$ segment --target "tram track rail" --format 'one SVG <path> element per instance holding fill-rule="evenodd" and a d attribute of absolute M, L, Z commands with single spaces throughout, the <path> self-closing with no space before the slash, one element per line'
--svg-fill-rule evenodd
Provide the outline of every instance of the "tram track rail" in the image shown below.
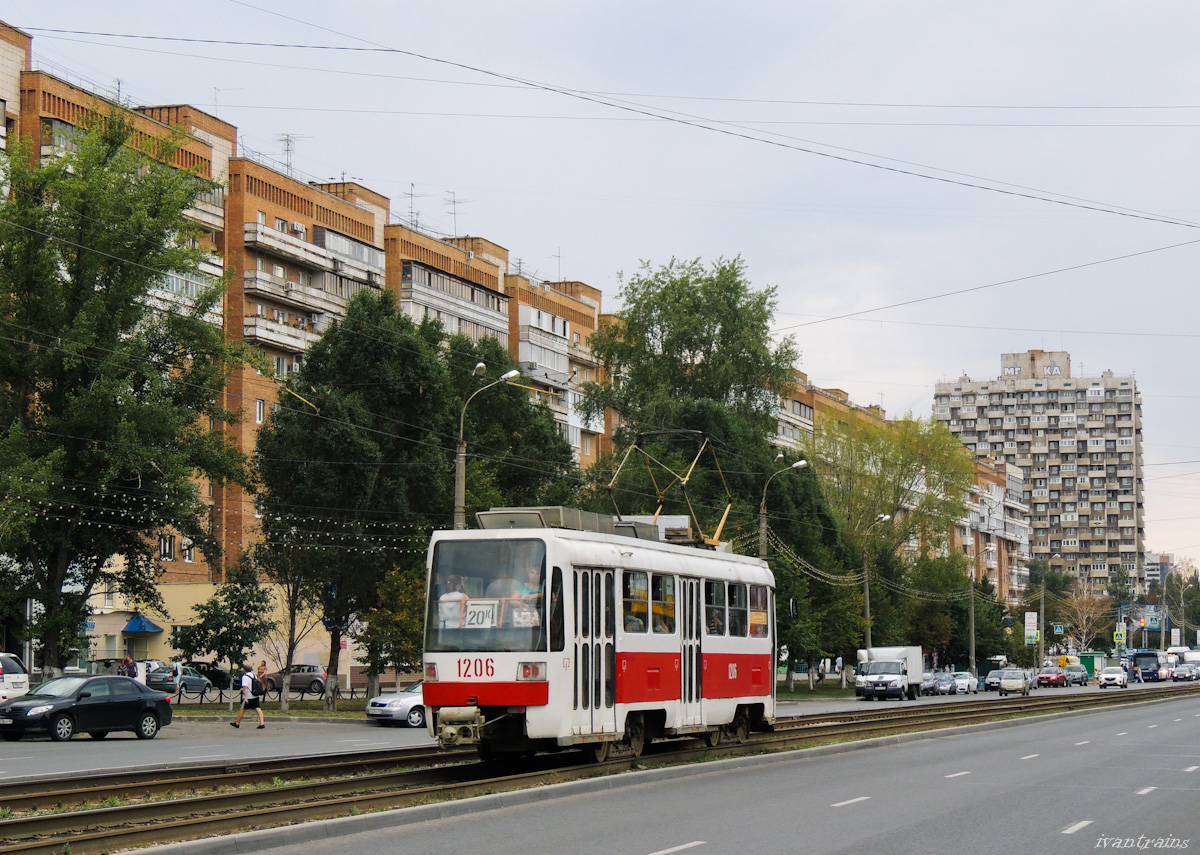
<path fill-rule="evenodd" d="M 420 749 L 395 749 L 288 760 L 244 761 L 232 764 L 90 776 L 69 781 L 26 781 L 0 786 L 0 804 L 19 814 L 0 821 L 0 855 L 60 855 L 67 843 L 73 855 L 84 855 L 256 829 L 508 791 L 620 772 L 640 762 L 628 752 L 602 763 L 580 762 L 574 753 L 543 755 L 505 768 L 506 774 L 496 775 L 497 764 L 476 763 L 473 752 Z M 689 739 L 655 743 L 640 761 L 663 765 L 786 750 L 820 744 L 1029 716 L 1158 701 L 1200 693 L 1200 686 L 1150 687 L 1131 693 L 1094 693 L 931 704 L 891 704 L 841 713 L 804 715 L 777 720 L 773 732 L 753 734 L 747 742 L 726 742 L 712 749 Z"/>

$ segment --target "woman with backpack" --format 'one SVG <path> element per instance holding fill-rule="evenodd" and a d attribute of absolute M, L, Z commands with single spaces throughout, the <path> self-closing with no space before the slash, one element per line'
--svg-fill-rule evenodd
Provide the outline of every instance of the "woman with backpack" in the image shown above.
<path fill-rule="evenodd" d="M 259 723 L 256 729 L 265 729 L 264 715 L 261 706 L 261 699 L 265 692 L 265 688 L 257 677 L 252 674 L 252 666 L 248 663 L 244 663 L 241 681 L 243 701 L 235 721 L 229 723 L 231 727 L 240 728 L 240 723 L 247 709 L 252 709 L 257 712 Z"/>

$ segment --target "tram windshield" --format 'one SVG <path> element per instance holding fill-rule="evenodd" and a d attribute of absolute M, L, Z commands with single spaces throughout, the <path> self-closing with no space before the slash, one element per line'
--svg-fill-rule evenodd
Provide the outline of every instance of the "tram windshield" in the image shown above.
<path fill-rule="evenodd" d="M 426 623 L 426 651 L 533 651 L 546 649 L 546 549 L 543 540 L 517 540 L 441 541 L 435 546 Z"/>

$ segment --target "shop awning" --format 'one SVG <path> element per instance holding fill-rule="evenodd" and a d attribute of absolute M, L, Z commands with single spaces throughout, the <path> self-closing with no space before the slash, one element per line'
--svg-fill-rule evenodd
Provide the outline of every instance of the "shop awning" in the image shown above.
<path fill-rule="evenodd" d="M 163 629 L 152 621 L 142 615 L 134 615 L 124 628 L 122 633 L 129 634 L 153 634 L 162 633 Z"/>

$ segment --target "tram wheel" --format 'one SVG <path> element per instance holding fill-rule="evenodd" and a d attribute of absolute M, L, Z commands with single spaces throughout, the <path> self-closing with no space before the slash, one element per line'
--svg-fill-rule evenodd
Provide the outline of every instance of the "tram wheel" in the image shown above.
<path fill-rule="evenodd" d="M 598 763 L 604 762 L 608 760 L 611 752 L 611 743 L 607 741 L 592 744 L 590 748 L 594 761 Z"/>
<path fill-rule="evenodd" d="M 641 756 L 647 743 L 644 720 L 641 714 L 630 714 L 627 719 L 626 726 L 626 741 L 634 758 Z"/>
<path fill-rule="evenodd" d="M 748 742 L 749 738 L 749 719 L 745 712 L 741 710 L 738 714 L 732 726 L 735 738 L 737 743 L 742 744 Z"/>
<path fill-rule="evenodd" d="M 722 742 L 722 731 L 719 727 L 715 729 L 707 731 L 703 736 L 706 743 L 709 748 L 715 748 Z"/>

